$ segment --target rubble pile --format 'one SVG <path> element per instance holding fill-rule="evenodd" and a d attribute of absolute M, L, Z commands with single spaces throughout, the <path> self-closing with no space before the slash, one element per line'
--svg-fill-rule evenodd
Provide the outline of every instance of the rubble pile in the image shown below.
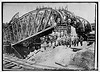
<path fill-rule="evenodd" d="M 57 66 L 55 67 L 59 66 L 69 68 L 69 67 L 72 68 L 72 66 L 77 67 L 75 68 L 80 68 L 80 67 L 84 69 L 93 69 L 94 65 L 94 53 L 92 49 L 93 47 L 91 46 L 93 46 L 92 44 L 89 48 L 88 46 L 88 50 L 87 48 L 84 48 L 81 50 L 74 52 L 73 49 L 69 48 L 65 46 L 59 46 L 53 49 L 53 48 L 42 51 L 44 52 L 40 51 L 35 55 L 33 56 L 32 57 L 31 59 L 30 57 L 31 61 L 33 57 L 34 61 L 35 59 L 35 63 L 49 66 Z"/>
<path fill-rule="evenodd" d="M 55 58 L 55 63 L 58 64 L 59 64 L 66 67 L 69 65 L 71 60 L 75 54 L 75 52 L 73 52 L 73 50 L 69 48 L 65 47 L 62 48 L 62 47 L 57 48 L 59 49 L 57 53 L 56 51 Z"/>
<path fill-rule="evenodd" d="M 69 64 L 72 58 L 75 54 L 75 52 L 71 51 L 73 50 L 65 46 L 59 46 L 57 47 L 53 49 L 53 48 L 49 50 L 44 50 L 46 51 L 42 52 L 41 51 L 36 54 L 33 58 L 34 58 L 36 63 L 46 64 L 45 65 L 47 64 L 48 65 L 56 64 L 60 64 L 64 66 L 70 65 Z M 31 57 L 31 59 L 32 59 L 32 58 Z"/>
<path fill-rule="evenodd" d="M 78 52 L 77 52 L 73 58 L 71 64 L 76 66 L 84 68 L 85 69 L 89 69 L 87 70 L 92 69 L 94 68 L 94 62 L 95 64 L 94 59 L 94 53 L 90 50 L 83 50 Z"/>

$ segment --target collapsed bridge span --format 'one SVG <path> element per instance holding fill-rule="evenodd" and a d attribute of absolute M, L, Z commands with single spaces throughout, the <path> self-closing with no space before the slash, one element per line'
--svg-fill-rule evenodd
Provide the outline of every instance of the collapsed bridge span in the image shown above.
<path fill-rule="evenodd" d="M 41 42 L 40 37 L 50 34 L 57 26 L 62 24 L 63 25 L 69 26 L 67 27 L 68 29 L 66 29 L 70 31 L 68 31 L 69 33 L 67 34 L 70 34 L 71 30 L 70 27 L 69 29 L 68 27 L 73 26 L 76 30 L 76 33 L 80 36 L 81 36 L 85 37 L 87 33 L 88 34 L 91 30 L 91 26 L 89 22 L 83 18 L 78 16 L 73 15 L 70 11 L 63 9 L 55 9 L 44 7 L 46 8 L 40 8 L 39 10 L 39 8 L 24 15 L 20 17 L 19 18 L 18 13 L 14 15 L 9 23 L 7 28 L 3 29 L 5 30 L 4 37 L 7 41 L 9 41 L 13 49 L 17 51 L 18 54 L 22 56 L 23 59 L 26 53 L 26 56 L 30 51 L 29 52 L 28 48 L 30 45 L 30 44 L 34 43 L 37 49 L 38 45 L 40 48 Z M 22 47 L 17 47 L 19 45 Z M 21 48 L 23 49 L 18 49 Z"/>

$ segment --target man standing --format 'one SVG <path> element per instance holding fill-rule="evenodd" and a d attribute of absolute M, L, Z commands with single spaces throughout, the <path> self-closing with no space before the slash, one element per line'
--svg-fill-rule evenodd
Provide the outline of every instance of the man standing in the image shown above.
<path fill-rule="evenodd" d="M 84 39 L 81 35 L 79 40 L 82 47 L 83 44 L 82 43 Z"/>

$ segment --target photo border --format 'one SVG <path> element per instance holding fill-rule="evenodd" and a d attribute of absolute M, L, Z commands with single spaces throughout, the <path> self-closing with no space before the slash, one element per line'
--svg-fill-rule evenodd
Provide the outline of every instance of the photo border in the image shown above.
<path fill-rule="evenodd" d="M 97 48 L 94 49 L 94 53 L 96 51 L 98 52 L 94 54 L 96 55 L 97 53 L 97 69 L 94 71 L 98 71 L 98 57 L 99 59 L 98 50 L 99 50 L 98 47 L 98 38 L 99 40 L 98 36 L 98 32 L 99 22 L 98 23 L 99 17 L 98 18 L 99 14 L 99 11 L 98 13 L 99 8 L 98 1 L 28 1 L 30 2 L 24 1 L 2 1 L 1 4 L 1 21 L 2 25 L 1 23 L 2 27 L 2 31 L 1 29 L 2 33 L 2 49 L 1 47 L 2 55 L 2 62 L 1 60 L 2 64 L 1 62 L 2 66 L 2 71 L 6 71 L 4 70 L 3 69 L 3 4 L 6 3 L 96 3 L 97 7 L 95 8 L 98 10 L 95 10 L 96 14 L 95 13 L 96 18 L 94 19 L 96 19 L 95 30 L 96 31 L 95 34 L 95 45 L 96 43 L 95 47 L 97 44 Z M 96 39 L 97 37 L 97 41 Z M 66 69 L 65 71 L 67 71 Z M 96 33 L 97 33 L 97 34 L 96 35 Z M 38 71 L 38 70 L 37 69 L 37 71 Z M 51 71 L 52 71 L 52 70 L 51 69 Z"/>

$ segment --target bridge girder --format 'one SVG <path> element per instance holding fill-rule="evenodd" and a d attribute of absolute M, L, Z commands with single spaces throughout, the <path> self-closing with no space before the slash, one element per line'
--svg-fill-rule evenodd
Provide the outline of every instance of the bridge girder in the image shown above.
<path fill-rule="evenodd" d="M 86 23 L 89 24 L 89 22 L 83 18 L 78 16 L 76 16 L 72 13 L 69 11 L 64 9 L 60 10 L 55 9 L 57 10 L 55 10 L 51 8 L 39 8 L 41 9 L 34 10 L 25 14 L 22 16 L 17 18 L 17 16 L 16 18 L 17 14 L 14 15 L 12 19 L 9 23 L 12 27 L 13 29 L 12 30 L 14 37 L 16 37 L 17 40 L 11 43 L 15 43 L 34 34 L 39 32 L 39 29 L 41 31 L 45 29 L 49 22 L 51 17 L 53 16 L 54 18 L 55 19 L 57 18 L 57 16 L 61 19 L 61 23 L 64 22 L 64 16 L 68 16 L 69 14 L 69 18 L 75 18 L 76 20 L 76 22 L 78 22 L 84 26 Z M 53 22 L 57 23 L 56 20 L 55 20 L 53 21 L 51 22 L 55 23 Z M 47 10 L 49 13 L 50 14 L 45 13 Z M 76 25 L 75 24 L 71 25 L 75 27 Z M 44 20 L 46 20 L 44 24 L 43 23 Z M 16 32 L 18 33 L 14 35 L 15 32 Z M 15 25 L 15 29 L 14 27 Z M 45 16 L 46 15 L 48 16 Z"/>
<path fill-rule="evenodd" d="M 24 47 L 28 48 L 26 47 L 30 46 L 31 43 L 34 43 L 35 39 L 37 39 L 42 36 L 45 34 L 43 33 L 49 34 L 47 33 L 51 33 L 55 26 L 57 26 L 58 23 L 57 22 L 58 18 L 60 18 L 60 24 L 64 23 L 64 21 L 67 25 L 68 24 L 74 27 L 75 27 L 78 34 L 81 33 L 83 33 L 88 34 L 86 33 L 90 32 L 91 29 L 87 29 L 91 26 L 90 25 L 88 21 L 81 17 L 77 16 L 76 16 L 72 13 L 69 11 L 62 9 L 63 10 L 59 10 L 55 9 L 57 10 L 50 8 L 39 8 L 41 9 L 37 9 L 27 13 L 20 17 L 19 18 L 18 13 L 14 15 L 9 23 L 9 26 L 6 28 L 10 31 L 6 31 L 10 33 L 8 33 L 8 38 L 10 35 L 10 39 L 12 48 L 14 48 L 17 52 L 18 50 L 18 46 L 22 45 L 22 47 Z M 70 20 L 71 18 L 71 22 L 70 24 L 68 23 L 68 18 L 67 20 L 66 22 L 64 18 L 65 17 L 69 18 Z M 20 53 L 20 48 L 19 50 L 18 54 L 19 53 L 24 56 L 24 55 Z M 24 48 L 21 50 L 23 53 L 24 49 Z M 76 21 L 76 24 L 73 22 Z M 81 30 L 80 30 L 78 29 L 82 29 L 82 32 Z M 84 29 L 85 27 L 85 30 L 83 30 Z M 86 28 L 87 26 L 88 28 Z M 86 32 L 87 30 L 88 32 Z"/>

